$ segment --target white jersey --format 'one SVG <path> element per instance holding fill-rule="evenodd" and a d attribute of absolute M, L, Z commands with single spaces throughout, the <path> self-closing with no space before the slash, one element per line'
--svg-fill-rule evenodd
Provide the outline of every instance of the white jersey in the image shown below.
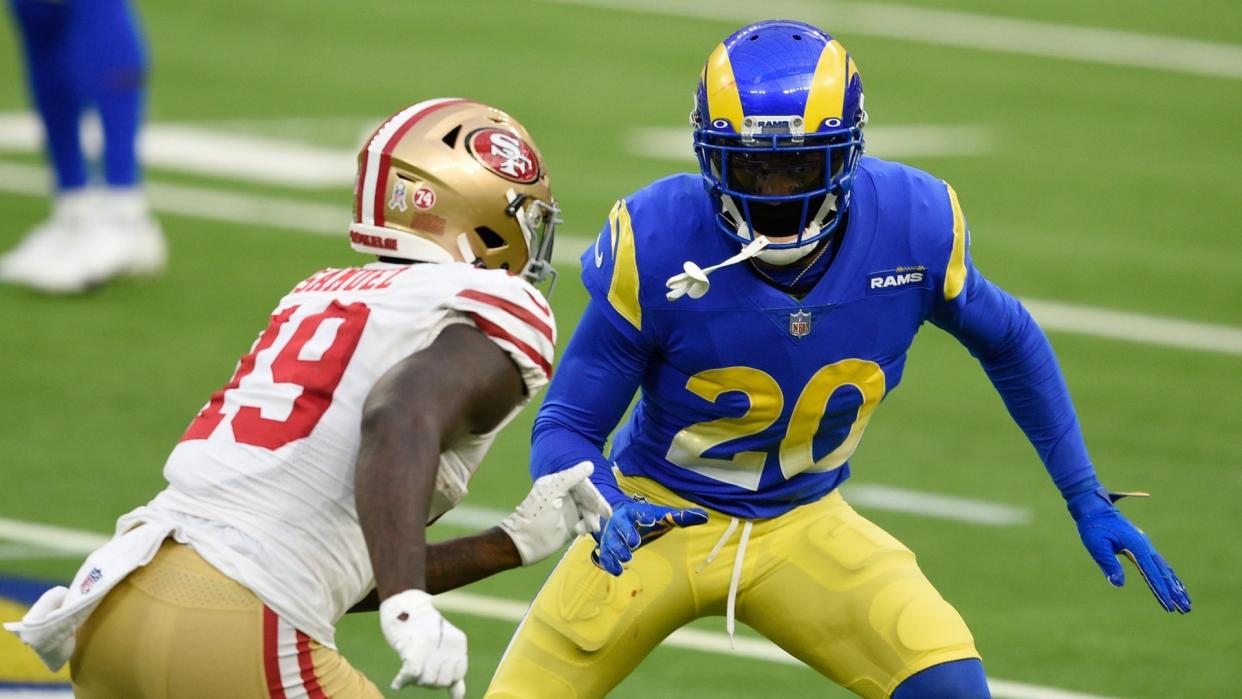
<path fill-rule="evenodd" d="M 556 325 L 549 307 L 537 289 L 504 271 L 479 269 L 462 263 L 400 265 L 377 262 L 360 268 L 328 269 L 311 276 L 285 296 L 272 314 L 271 322 L 239 364 L 231 382 L 209 400 L 165 463 L 167 486 L 144 510 L 177 523 L 178 538 L 192 545 L 207 561 L 257 594 L 275 612 L 324 645 L 332 646 L 335 622 L 373 587 L 373 572 L 355 508 L 354 465 L 359 448 L 362 407 L 377 380 L 398 362 L 431 344 L 445 326 L 457 323 L 473 324 L 512 357 L 522 374 L 528 401 L 550 378 Z M 463 437 L 441 455 L 431 514 L 432 520 L 457 504 L 496 433 L 517 412 L 516 408 L 494 432 Z"/>

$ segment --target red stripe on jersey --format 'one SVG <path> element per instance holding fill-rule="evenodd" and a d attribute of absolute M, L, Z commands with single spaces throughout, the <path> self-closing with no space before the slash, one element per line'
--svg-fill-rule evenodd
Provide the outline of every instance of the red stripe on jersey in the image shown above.
<path fill-rule="evenodd" d="M 503 340 L 511 344 L 538 365 L 546 377 L 550 379 L 552 374 L 552 365 L 539 352 L 520 340 L 514 337 L 502 328 L 476 313 L 471 312 L 470 315 L 479 329 L 493 338 Z"/>
<path fill-rule="evenodd" d="M 533 304 L 547 316 L 551 317 L 551 309 L 545 302 L 541 302 L 535 295 L 528 290 L 524 289 L 524 293 L 529 297 Z"/>
<path fill-rule="evenodd" d="M 269 608 L 264 605 L 263 620 L 263 662 L 270 699 L 286 699 L 279 664 L 279 649 L 277 625 L 279 617 Z"/>
<path fill-rule="evenodd" d="M 310 638 L 300 631 L 296 632 L 297 657 L 304 688 L 307 690 L 310 699 L 327 699 L 317 679 L 310 650 Z"/>
<path fill-rule="evenodd" d="M 381 152 L 377 177 L 376 190 L 374 196 L 374 226 L 385 226 L 384 214 L 386 202 L 386 192 L 392 152 L 398 142 L 414 125 L 429 114 L 446 106 L 468 102 L 468 100 L 456 99 L 434 104 L 419 111 L 408 117 L 387 140 Z"/>
<path fill-rule="evenodd" d="M 503 298 L 472 289 L 467 289 L 458 293 L 459 297 L 470 299 L 499 308 L 505 311 L 528 324 L 550 341 L 553 342 L 553 331 L 550 325 L 525 308 Z"/>

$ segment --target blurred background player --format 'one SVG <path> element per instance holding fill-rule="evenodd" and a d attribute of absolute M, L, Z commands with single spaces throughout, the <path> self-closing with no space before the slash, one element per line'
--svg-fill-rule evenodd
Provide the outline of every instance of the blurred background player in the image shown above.
<path fill-rule="evenodd" d="M 723 615 L 730 635 L 738 618 L 832 681 L 868 699 L 981 699 L 990 693 L 973 637 L 961 617 L 925 577 L 909 548 L 852 509 L 838 488 L 850 475 L 849 461 L 875 408 L 899 384 L 914 335 L 926 320 L 947 331 L 976 356 L 1066 500 L 1086 548 L 1115 586 L 1125 579 L 1117 555 L 1132 559 L 1165 611 L 1191 611 L 1185 588 L 1141 532 L 1122 516 L 1096 478 L 1060 368 L 1043 332 L 1017 300 L 984 278 L 971 261 L 966 223 L 955 193 L 946 183 L 910 166 L 863 156 L 863 89 L 855 62 L 840 43 L 816 27 L 793 21 L 767 21 L 741 28 L 711 52 L 700 78 L 691 120 L 701 173 L 668 176 L 617 202 L 594 246 L 582 254 L 583 281 L 591 297 L 534 424 L 531 472 L 538 477 L 591 459 L 593 479 L 614 510 L 596 544 L 584 537 L 567 552 L 535 600 L 496 671 L 488 697 L 599 697 L 606 694 L 670 633 L 700 616 Z M 627 422 L 612 436 L 611 460 L 600 451 L 637 391 L 640 397 Z"/>
<path fill-rule="evenodd" d="M 136 148 L 145 108 L 148 61 L 136 15 L 125 0 L 10 0 L 10 7 L 24 47 L 30 93 L 44 129 L 47 152 L 55 179 L 51 216 L 28 233 L 18 245 L 0 257 L 0 280 L 52 293 L 78 293 L 117 276 L 158 274 L 167 260 L 166 243 L 141 190 L 141 169 Z M 103 135 L 102 186 L 93 184 L 82 146 L 80 120 L 86 110 L 97 112 Z"/>
<path fill-rule="evenodd" d="M 70 586 L 49 590 L 14 629 L 54 670 L 69 660 L 76 697 L 381 696 L 376 687 L 335 651 L 334 625 L 349 609 L 378 603 L 382 633 L 402 661 L 393 688 L 410 683 L 448 688 L 460 699 L 467 667 L 466 636 L 437 612 L 430 595 L 547 557 L 573 534 L 597 529 L 607 505 L 589 481 L 590 463 L 539 480 L 515 512 L 484 533 L 428 546 L 424 527 L 461 502 L 471 478 L 500 429 L 536 394 L 550 376 L 556 332 L 551 310 L 533 283 L 549 277 L 553 234 L 558 215 L 542 160 L 525 128 L 505 113 L 468 99 L 437 99 L 414 104 L 381 123 L 360 152 L 351 245 L 380 260 L 361 267 L 322 269 L 286 294 L 230 381 L 201 410 L 165 463 L 166 490 L 118 521 L 115 538 L 87 558 Z"/>

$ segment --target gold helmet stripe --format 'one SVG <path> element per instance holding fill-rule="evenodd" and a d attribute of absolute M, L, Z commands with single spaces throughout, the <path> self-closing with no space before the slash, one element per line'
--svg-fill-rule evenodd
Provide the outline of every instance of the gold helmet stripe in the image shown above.
<path fill-rule="evenodd" d="M 803 117 L 806 130 L 810 133 L 818 130 L 826 119 L 842 117 L 845 94 L 849 78 L 849 68 L 852 64 L 844 47 L 835 39 L 826 45 L 819 58 L 812 80 Z"/>
<path fill-rule="evenodd" d="M 953 216 L 953 239 L 950 256 L 945 274 L 944 289 L 944 300 L 953 300 L 960 294 L 964 287 L 968 270 L 965 263 L 967 230 L 964 218 L 955 190 L 949 185 L 945 183 L 950 200 Z"/>
<path fill-rule="evenodd" d="M 360 223 L 381 227 L 385 225 L 384 216 L 392 149 L 409 129 L 427 115 L 448 105 L 469 102 L 459 98 L 441 98 L 421 102 L 406 108 L 391 117 L 377 130 L 364 150 L 359 168 L 361 180 L 356 187 L 356 215 Z"/>
<path fill-rule="evenodd" d="M 743 112 L 740 96 L 726 47 L 722 42 L 711 54 L 704 68 L 703 77 L 708 103 L 709 121 L 727 119 L 735 130 L 741 130 Z"/>

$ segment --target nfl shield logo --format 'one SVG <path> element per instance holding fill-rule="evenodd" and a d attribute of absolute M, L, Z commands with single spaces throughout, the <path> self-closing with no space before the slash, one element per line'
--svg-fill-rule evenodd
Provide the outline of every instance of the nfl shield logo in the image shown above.
<path fill-rule="evenodd" d="M 803 311 L 799 311 L 790 314 L 789 321 L 789 331 L 793 337 L 800 338 L 809 334 L 811 330 L 811 313 Z"/>

